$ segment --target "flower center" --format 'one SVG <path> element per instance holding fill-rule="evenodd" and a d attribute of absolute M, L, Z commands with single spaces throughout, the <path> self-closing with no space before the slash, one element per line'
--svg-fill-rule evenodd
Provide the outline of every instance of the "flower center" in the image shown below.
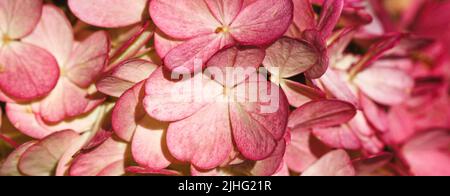
<path fill-rule="evenodd" d="M 7 34 L 4 34 L 2 37 L 2 45 L 6 45 L 10 43 L 12 40 Z"/>
<path fill-rule="evenodd" d="M 228 33 L 229 32 L 229 28 L 226 26 L 221 26 L 223 27 L 218 27 L 215 31 L 216 34 L 221 33 Z"/>

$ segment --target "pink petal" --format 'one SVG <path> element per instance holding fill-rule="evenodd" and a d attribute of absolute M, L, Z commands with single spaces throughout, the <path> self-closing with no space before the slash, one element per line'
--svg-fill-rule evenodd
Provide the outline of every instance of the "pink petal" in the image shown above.
<path fill-rule="evenodd" d="M 68 3 L 71 10 L 76 16 L 85 22 L 92 25 L 103 27 L 111 28 L 127 26 L 138 22 L 142 20 L 142 16 L 145 10 L 148 0 L 136 0 L 128 2 L 121 0 L 97 0 L 94 2 L 90 0 L 69 0 Z"/>
<path fill-rule="evenodd" d="M 109 167 L 116 167 L 119 162 L 124 162 L 125 157 L 125 153 L 127 146 L 126 144 L 116 140 L 112 138 L 107 140 L 102 144 L 95 149 L 87 153 L 82 154 L 75 158 L 73 162 L 69 172 L 71 176 L 95 176 L 102 175 L 104 171 L 109 169 Z M 108 175 L 121 175 L 125 173 L 123 166 L 121 169 L 116 169 L 114 173 L 108 172 Z"/>
<path fill-rule="evenodd" d="M 99 91 L 105 94 L 115 97 L 119 97 L 127 90 L 131 88 L 136 84 L 144 80 L 149 77 L 152 72 L 156 70 L 158 66 L 148 61 L 137 59 L 126 61 L 120 64 L 108 73 L 96 83 L 96 86 Z"/>
<path fill-rule="evenodd" d="M 206 107 L 205 107 L 193 115 L 183 120 L 176 122 L 170 124 L 167 133 L 167 144 L 171 153 L 177 160 L 189 162 L 201 169 L 212 169 L 222 164 L 230 155 L 233 148 L 233 144 L 231 134 L 230 120 L 228 116 L 228 105 L 224 102 L 219 102 L 213 103 Z"/>
<path fill-rule="evenodd" d="M 57 132 L 49 136 L 38 142 L 26 150 L 26 151 L 21 157 L 19 161 L 19 168 L 21 172 L 27 175 L 34 176 L 48 176 L 53 175 L 54 169 L 65 152 L 80 136 L 78 133 L 69 130 L 65 131 Z"/>
<path fill-rule="evenodd" d="M 379 153 L 381 154 L 370 156 L 372 157 L 370 157 L 352 161 L 358 176 L 368 176 L 370 175 L 377 170 L 381 168 L 390 162 L 393 158 L 393 154 L 389 153 Z"/>
<path fill-rule="evenodd" d="M 193 72 L 196 70 L 200 70 L 213 55 L 223 48 L 232 44 L 233 40 L 229 37 L 225 37 L 213 34 L 209 34 L 196 37 L 179 45 L 168 52 L 164 60 L 164 64 L 169 70 L 179 72 L 188 71 Z"/>
<path fill-rule="evenodd" d="M 369 98 L 362 94 L 360 94 L 361 105 L 363 109 L 364 113 L 364 114 L 371 124 L 373 126 L 377 129 L 382 132 L 386 132 L 388 129 L 388 114 L 384 111 L 377 105 L 371 100 Z"/>
<path fill-rule="evenodd" d="M 319 35 L 322 33 L 316 30 L 308 30 L 303 33 L 303 35 L 304 39 L 309 42 L 309 43 L 315 47 L 319 54 L 318 59 L 315 65 L 311 67 L 312 68 L 305 73 L 308 78 L 315 79 L 319 78 L 324 75 L 327 70 L 329 66 L 329 58 L 328 56 L 326 40 L 322 37 Z"/>
<path fill-rule="evenodd" d="M 448 130 L 431 130 L 427 132 L 419 135 L 418 135 L 409 141 L 403 146 L 402 151 L 403 155 L 408 163 L 410 167 L 411 172 L 416 175 L 421 176 L 446 176 L 450 175 L 450 156 L 449 149 L 450 139 L 450 135 Z"/>
<path fill-rule="evenodd" d="M 343 74 L 337 70 L 329 69 L 328 69 L 326 73 L 320 79 L 321 82 L 325 88 L 325 90 L 329 91 L 333 96 L 340 100 L 342 100 L 348 102 L 352 104 L 356 107 L 358 108 L 359 107 L 359 103 L 358 99 L 354 93 L 352 91 L 346 82 Z"/>
<path fill-rule="evenodd" d="M 324 99 L 326 98 L 326 94 L 320 90 L 316 88 L 312 87 L 299 83 L 291 81 L 286 79 L 281 81 L 280 84 L 281 87 L 285 93 L 288 99 L 290 104 L 295 107 L 299 107 L 304 104 L 312 100 L 317 100 Z"/>
<path fill-rule="evenodd" d="M 158 27 L 165 33 L 171 37 L 182 39 L 189 39 L 204 34 L 214 33 L 217 28 L 222 25 L 216 19 L 210 11 L 205 1 L 189 1 L 167 0 L 154 0 L 150 2 L 150 13 L 153 20 Z"/>
<path fill-rule="evenodd" d="M 251 160 L 261 160 L 267 158 L 273 151 L 277 145 L 277 141 L 282 138 L 286 130 L 288 110 L 288 101 L 281 89 L 273 83 L 262 81 L 254 82 L 250 81 L 242 84 L 236 87 L 238 97 L 243 95 L 239 95 L 239 89 L 249 89 L 257 86 L 257 91 L 258 100 L 255 102 L 251 101 L 251 97 L 255 97 L 255 94 L 246 96 L 245 102 L 231 103 L 230 110 L 231 123 L 233 130 L 233 136 L 237 147 L 244 157 Z M 270 100 L 273 105 L 269 105 L 268 100 Z"/>
<path fill-rule="evenodd" d="M 239 13 L 243 5 L 243 0 L 208 0 L 204 1 L 206 2 L 211 12 L 214 16 L 222 25 L 227 26 L 231 25 L 231 23 L 236 17 Z"/>
<path fill-rule="evenodd" d="M 152 169 L 159 170 L 163 169 L 167 167 L 171 164 L 171 159 L 173 159 L 168 151 L 167 146 L 164 135 L 167 125 L 158 121 L 151 119 L 147 117 L 141 120 L 134 134 L 131 147 L 134 160 L 140 165 L 147 167 Z"/>
<path fill-rule="evenodd" d="M 47 50 L 49 52 L 55 57 L 60 67 L 64 67 L 68 60 L 71 54 L 73 48 L 74 42 L 73 32 L 72 27 L 70 22 L 67 18 L 62 10 L 55 6 L 51 5 L 45 5 L 42 11 L 42 15 L 41 19 L 32 33 L 22 40 L 26 42 L 37 46 Z"/>
<path fill-rule="evenodd" d="M 316 20 L 315 15 L 312 4 L 311 5 L 310 0 L 293 0 L 294 8 L 294 12 L 293 23 L 287 33 L 287 37 L 288 36 L 292 38 L 301 38 L 301 36 L 302 32 L 308 29 L 312 29 L 316 27 Z"/>
<path fill-rule="evenodd" d="M 14 126 L 16 128 L 26 135 L 27 135 L 33 138 L 39 138 L 37 139 L 43 138 L 53 133 L 53 131 L 46 129 L 40 125 L 39 121 L 37 120 L 38 116 L 34 114 L 32 109 L 30 105 L 22 105 L 11 103 L 6 104 L 6 113 L 9 119 Z"/>
<path fill-rule="evenodd" d="M 356 77 L 354 81 L 358 86 L 364 93 L 375 101 L 382 104 L 389 105 L 397 105 L 403 102 L 407 98 L 409 97 L 409 92 L 413 89 L 414 82 L 410 76 L 405 72 L 399 69 L 382 67 L 370 67 L 359 73 Z"/>
<path fill-rule="evenodd" d="M 20 157 L 32 146 L 36 143 L 35 141 L 31 141 L 21 145 L 8 155 L 8 157 L 3 161 L 1 166 L 0 167 L 0 176 L 23 176 L 23 175 L 19 170 L 18 166 Z"/>
<path fill-rule="evenodd" d="M 59 70 L 58 65 L 54 57 L 46 51 L 33 45 L 16 42 L 12 42 L 0 49 L 0 66 L 3 70 L 0 74 L 0 87 L 3 92 L 12 97 L 20 99 L 32 99 L 44 96 L 54 88 L 57 82 L 59 75 Z"/>
<path fill-rule="evenodd" d="M 67 118 L 74 117 L 83 113 L 88 104 L 87 91 L 82 89 L 65 78 L 61 78 L 54 90 L 50 94 L 50 95 L 43 99 L 40 104 L 40 113 L 43 119 L 48 122 L 55 123 L 60 122 Z"/>
<path fill-rule="evenodd" d="M 356 114 L 356 109 L 352 104 L 345 102 L 337 100 L 321 100 L 310 102 L 300 107 L 290 114 L 288 126 L 292 129 L 296 129 L 299 128 L 304 129 L 317 128 L 321 128 L 339 125 L 347 122 L 353 118 Z"/>
<path fill-rule="evenodd" d="M 268 176 L 272 175 L 277 172 L 280 167 L 283 163 L 283 158 L 285 153 L 286 147 L 286 141 L 284 140 L 280 140 L 277 145 L 273 153 L 267 158 L 263 160 L 259 161 L 256 162 L 254 166 L 251 170 L 250 173 L 255 176 Z"/>
<path fill-rule="evenodd" d="M 287 78 L 298 75 L 310 69 L 314 65 L 318 62 L 319 56 L 318 52 L 313 46 L 306 42 L 293 39 L 289 38 L 281 38 L 266 50 L 267 55 L 263 63 L 266 68 L 273 74 L 277 77 L 283 78 Z"/>
<path fill-rule="evenodd" d="M 361 143 L 359 139 L 351 129 L 347 126 L 341 126 L 339 127 L 321 128 L 313 130 L 313 133 L 316 137 L 327 145 L 334 148 L 342 148 L 352 150 L 357 150 L 361 148 Z"/>
<path fill-rule="evenodd" d="M 183 119 L 190 116 L 212 101 L 223 92 L 223 87 L 216 82 L 202 78 L 202 74 L 197 74 L 193 79 L 185 78 L 181 81 L 170 80 L 162 68 L 158 68 L 148 79 L 145 85 L 146 96 L 143 101 L 145 109 L 150 116 L 161 121 L 175 121 Z M 202 83 L 203 88 L 194 88 L 195 82 Z"/>
<path fill-rule="evenodd" d="M 167 54 L 171 50 L 179 45 L 183 43 L 183 41 L 172 38 L 159 30 L 157 30 L 155 34 L 154 43 L 156 51 L 159 56 L 159 57 L 164 58 Z"/>
<path fill-rule="evenodd" d="M 247 79 L 247 77 L 254 74 L 263 61 L 265 54 L 264 50 L 257 48 L 244 48 L 230 47 L 232 48 L 225 49 L 221 51 L 216 54 L 208 61 L 207 66 L 208 68 L 203 72 L 210 74 L 214 76 L 214 80 L 226 86 L 232 87 L 242 82 Z M 221 71 L 216 74 L 214 74 L 218 71 Z M 233 69 L 230 71 L 231 67 Z M 211 71 L 211 73 L 207 72 Z"/>
<path fill-rule="evenodd" d="M 178 176 L 181 174 L 177 171 L 171 170 L 162 169 L 164 170 L 155 170 L 153 169 L 136 166 L 131 166 L 126 168 L 126 171 L 131 173 L 140 174 L 160 175 Z"/>
<path fill-rule="evenodd" d="M 2 13 L 2 16 L 0 16 L 0 31 L 5 34 L 12 39 L 18 39 L 22 38 L 31 32 L 35 27 L 39 20 L 41 16 L 42 8 L 42 0 L 16 0 L 12 1 L 0 1 L 0 13 Z"/>
<path fill-rule="evenodd" d="M 304 130 L 295 130 L 291 132 L 291 139 L 292 137 L 291 143 L 287 146 L 286 150 L 285 161 L 288 167 L 292 170 L 296 172 L 302 172 L 315 162 L 318 158 L 312 151 L 310 144 L 310 138 L 311 132 Z"/>
<path fill-rule="evenodd" d="M 108 36 L 105 31 L 100 31 L 93 34 L 79 44 L 77 46 L 71 54 L 71 58 L 64 68 L 68 78 L 74 83 L 81 87 L 86 88 L 90 86 L 94 80 L 96 80 L 99 75 L 103 70 L 106 64 L 109 57 L 110 41 Z"/>
<path fill-rule="evenodd" d="M 240 43 L 244 45 L 263 45 L 271 43 L 284 34 L 287 30 L 292 21 L 293 15 L 293 4 L 291 0 L 259 0 L 244 8 L 239 14 L 230 26 L 230 30 L 233 37 Z"/>
<path fill-rule="evenodd" d="M 303 171 L 302 176 L 354 176 L 356 172 L 348 155 L 345 151 L 341 150 L 337 150 L 329 153 L 322 157 L 315 163 L 304 172 Z"/>
<path fill-rule="evenodd" d="M 58 176 L 64 176 L 68 175 L 68 171 L 70 167 L 74 155 L 76 155 L 89 139 L 89 134 L 85 134 L 81 136 L 78 139 L 74 140 L 61 157 L 57 164 L 56 169 L 55 175 Z"/>
<path fill-rule="evenodd" d="M 323 9 L 319 20 L 318 27 L 322 35 L 322 37 L 327 38 L 331 35 L 339 19 L 343 9 L 344 5 L 344 0 L 325 0 L 322 9 Z"/>
<path fill-rule="evenodd" d="M 391 108 L 388 115 L 388 119 L 389 131 L 383 134 L 383 138 L 386 143 L 391 145 L 398 144 L 402 144 L 410 138 L 417 132 L 414 126 L 414 123 L 416 120 L 411 114 L 406 107 L 402 106 L 396 106 Z"/>

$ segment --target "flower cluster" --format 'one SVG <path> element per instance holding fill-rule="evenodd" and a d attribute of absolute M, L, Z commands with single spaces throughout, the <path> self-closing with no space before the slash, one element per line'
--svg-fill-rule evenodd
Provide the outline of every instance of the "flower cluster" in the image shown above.
<path fill-rule="evenodd" d="M 243 175 L 269 176 L 450 175 L 450 35 L 449 1 L 445 0 L 228 0 L 71 0 L 54 2 L 49 0 L 0 0 L 0 100 L 1 104 L 0 157 L 0 176 L 51 176 L 186 175 L 204 176 Z"/>

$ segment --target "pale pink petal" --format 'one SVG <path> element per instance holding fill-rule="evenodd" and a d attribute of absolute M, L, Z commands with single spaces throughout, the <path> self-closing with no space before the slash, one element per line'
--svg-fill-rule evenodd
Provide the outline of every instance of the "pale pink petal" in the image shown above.
<path fill-rule="evenodd" d="M 35 27 L 39 20 L 41 16 L 43 0 L 4 0 L 0 2 L 0 32 L 7 35 L 10 39 L 18 39 L 23 37 L 30 33 Z"/>
<path fill-rule="evenodd" d="M 288 126 L 292 129 L 296 129 L 299 128 L 303 129 L 318 128 L 322 128 L 339 125 L 347 122 L 353 118 L 356 114 L 356 109 L 352 104 L 345 102 L 337 100 L 320 100 L 318 101 L 313 101 L 303 105 L 290 114 Z"/>
<path fill-rule="evenodd" d="M 316 88 L 312 87 L 299 83 L 285 79 L 280 82 L 281 87 L 285 93 L 288 99 L 290 104 L 295 107 L 299 107 L 304 104 L 310 101 L 315 100 L 325 99 L 326 98 L 326 94 L 320 90 Z"/>
<path fill-rule="evenodd" d="M 146 5 L 147 7 L 148 0 L 135 0 L 131 1 L 115 0 L 69 0 L 68 3 L 71 10 L 76 16 L 85 22 L 96 26 L 112 28 L 119 27 L 127 26 L 132 24 L 137 23 L 142 20 L 142 16 L 145 11 Z"/>
<path fill-rule="evenodd" d="M 217 20 L 221 22 L 221 24 L 225 26 L 229 26 L 239 13 L 243 5 L 243 0 L 207 0 L 204 2 L 206 2 L 211 12 Z"/>
<path fill-rule="evenodd" d="M 60 159 L 68 148 L 75 142 L 79 139 L 80 135 L 77 133 L 69 130 L 65 131 L 57 132 L 43 139 L 27 149 L 25 153 L 21 157 L 19 161 L 19 168 L 21 172 L 27 175 L 34 176 L 47 176 L 54 175 L 54 171 Z"/>
<path fill-rule="evenodd" d="M 383 140 L 387 143 L 392 145 L 397 144 L 402 144 L 410 138 L 417 132 L 414 126 L 416 120 L 411 114 L 405 106 L 395 106 L 390 109 L 388 116 L 388 122 L 389 130 L 383 134 Z"/>
<path fill-rule="evenodd" d="M 266 51 L 267 54 L 265 58 L 263 63 L 266 68 L 273 74 L 277 77 L 283 78 L 287 78 L 298 75 L 308 70 L 317 63 L 319 58 L 319 54 L 317 50 L 311 45 L 307 42 L 293 39 L 289 38 L 281 38 L 276 42 L 269 47 Z"/>
<path fill-rule="evenodd" d="M 110 138 L 101 145 L 89 152 L 81 154 L 74 159 L 70 168 L 69 173 L 72 176 L 95 176 L 102 175 L 102 172 L 110 167 L 115 167 L 120 162 L 124 162 L 127 145 L 123 143 L 112 138 Z M 108 173 L 108 175 L 121 175 L 125 173 L 124 166 L 118 170 L 116 169 L 114 173 Z"/>
<path fill-rule="evenodd" d="M 148 79 L 145 85 L 146 96 L 143 101 L 145 109 L 150 116 L 161 121 L 175 121 L 183 119 L 190 116 L 209 103 L 213 101 L 219 95 L 223 92 L 223 87 L 215 81 L 207 80 L 201 76 L 203 74 L 198 74 L 193 78 L 185 78 L 181 81 L 170 80 L 170 75 L 164 72 L 162 68 L 158 68 Z M 203 85 L 203 88 L 193 87 L 196 82 Z M 184 75 L 184 77 L 190 77 L 190 73 L 189 75 Z"/>
<path fill-rule="evenodd" d="M 36 143 L 35 141 L 31 141 L 21 145 L 8 155 L 8 157 L 3 161 L 1 166 L 0 167 L 0 176 L 23 176 L 23 175 L 19 170 L 18 166 L 20 157 L 26 152 L 25 151 Z"/>
<path fill-rule="evenodd" d="M 262 45 L 271 43 L 284 34 L 287 30 L 292 21 L 293 15 L 293 4 L 291 0 L 259 0 L 244 8 L 239 14 L 230 26 L 230 32 L 235 39 L 240 43 L 244 45 Z"/>
<path fill-rule="evenodd" d="M 98 31 L 90 36 L 79 44 L 77 46 L 71 54 L 68 64 L 65 65 L 63 69 L 65 75 L 74 83 L 83 88 L 89 87 L 97 78 L 102 71 L 106 64 L 109 57 L 108 55 L 110 47 L 110 41 L 108 35 L 103 31 Z"/>
<path fill-rule="evenodd" d="M 352 91 L 349 86 L 346 82 L 343 74 L 337 70 L 329 69 L 328 69 L 326 73 L 320 78 L 320 81 L 323 85 L 326 91 L 328 91 L 335 97 L 340 100 L 348 102 L 352 104 L 358 108 L 359 106 L 359 101 L 355 94 Z"/>
<path fill-rule="evenodd" d="M 228 114 L 228 103 L 219 101 L 216 103 L 212 103 L 186 119 L 176 122 L 170 124 L 167 133 L 167 144 L 172 155 L 178 160 L 189 162 L 201 169 L 212 169 L 222 164 L 231 154 L 233 147 L 231 132 L 230 121 Z"/>
<path fill-rule="evenodd" d="M 356 172 L 348 155 L 344 150 L 337 150 L 331 152 L 327 154 L 322 157 L 315 163 L 304 172 L 303 171 L 302 176 L 354 176 Z"/>
<path fill-rule="evenodd" d="M 321 33 L 324 38 L 328 38 L 332 33 L 339 19 L 341 14 L 344 7 L 344 0 L 325 0 L 322 8 L 322 12 L 319 20 L 318 27 Z"/>
<path fill-rule="evenodd" d="M 313 130 L 313 133 L 316 137 L 327 145 L 334 148 L 342 148 L 352 150 L 356 150 L 360 149 L 362 145 L 359 139 L 351 129 L 347 126 L 341 126 L 339 127 L 321 128 Z"/>
<path fill-rule="evenodd" d="M 252 75 L 258 71 L 257 69 L 263 61 L 265 54 L 263 49 L 249 47 L 245 48 L 231 47 L 232 48 L 225 49 L 221 51 L 216 54 L 208 61 L 207 66 L 208 68 L 203 72 L 212 76 L 214 80 L 224 85 L 225 86 L 232 87 L 242 82 Z"/>
<path fill-rule="evenodd" d="M 364 93 L 375 101 L 382 104 L 389 105 L 397 105 L 403 102 L 409 95 L 413 87 L 414 83 L 413 79 L 407 73 L 402 70 L 393 68 L 379 67 L 374 66 L 366 69 L 357 75 L 354 81 L 358 86 Z"/>
<path fill-rule="evenodd" d="M 136 84 L 144 80 L 149 77 L 152 72 L 156 70 L 158 66 L 148 61 L 137 59 L 133 59 L 122 63 L 117 66 L 109 72 L 96 83 L 96 86 L 99 91 L 105 94 L 116 97 L 120 97 L 125 91 L 131 88 Z"/>
<path fill-rule="evenodd" d="M 150 13 L 152 18 L 155 23 L 163 32 L 172 37 L 182 39 L 192 38 L 204 34 L 210 34 L 215 32 L 217 28 L 221 26 L 220 22 L 216 19 L 210 11 L 205 1 L 189 1 L 167 0 L 153 0 L 150 4 Z"/>
<path fill-rule="evenodd" d="M 74 155 L 76 155 L 89 139 L 89 134 L 85 134 L 80 137 L 72 142 L 71 144 L 60 158 L 56 167 L 55 174 L 57 176 L 64 176 L 68 175 L 68 171 L 70 167 Z"/>
<path fill-rule="evenodd" d="M 250 171 L 251 174 L 255 176 L 268 176 L 272 175 L 277 172 L 280 167 L 283 163 L 283 158 L 285 153 L 286 147 L 286 141 L 282 139 L 283 140 L 279 140 L 277 145 L 275 149 L 271 155 L 267 158 L 258 162 L 257 160 L 254 166 Z"/>
<path fill-rule="evenodd" d="M 418 135 L 409 141 L 403 146 L 402 151 L 403 155 L 410 167 L 410 171 L 414 174 L 420 176 L 446 176 L 450 175 L 450 153 L 449 149 L 450 139 L 450 135 L 448 130 L 431 130 L 427 132 L 419 135 Z"/>
<path fill-rule="evenodd" d="M 31 34 L 24 38 L 23 41 L 40 47 L 47 50 L 49 52 L 55 57 L 60 67 L 64 67 L 68 60 L 71 54 L 73 48 L 74 42 L 73 32 L 72 27 L 70 22 L 67 18 L 62 10 L 55 6 L 51 5 L 45 5 L 43 8 L 42 15 L 41 19 L 36 27 Z"/>
<path fill-rule="evenodd" d="M 208 60 L 216 53 L 223 48 L 230 45 L 234 41 L 229 37 L 225 37 L 214 34 L 210 34 L 197 37 L 181 44 L 169 51 L 165 57 L 164 62 L 165 65 L 169 70 L 179 72 L 187 71 L 193 72 L 196 70 L 201 70 Z"/>
<path fill-rule="evenodd" d="M 55 123 L 63 121 L 66 118 L 74 117 L 83 113 L 89 102 L 88 98 L 88 94 L 86 90 L 82 89 L 65 78 L 61 78 L 54 90 L 50 94 L 50 95 L 43 99 L 40 104 L 40 113 L 43 119 L 48 122 Z"/>
<path fill-rule="evenodd" d="M 0 73 L 0 89 L 9 96 L 20 99 L 32 99 L 44 96 L 54 88 L 57 82 L 59 75 L 59 70 L 58 65 L 54 57 L 45 50 L 29 44 L 16 42 L 12 42 L 4 46 L 0 50 L 0 69 L 2 70 Z"/>
<path fill-rule="evenodd" d="M 22 105 L 11 103 L 6 104 L 6 113 L 8 118 L 15 127 L 23 133 L 33 138 L 37 138 L 38 139 L 43 138 L 49 134 L 53 133 L 53 131 L 46 129 L 40 125 L 39 121 L 37 120 L 38 116 L 34 114 L 34 113 L 30 105 Z"/>

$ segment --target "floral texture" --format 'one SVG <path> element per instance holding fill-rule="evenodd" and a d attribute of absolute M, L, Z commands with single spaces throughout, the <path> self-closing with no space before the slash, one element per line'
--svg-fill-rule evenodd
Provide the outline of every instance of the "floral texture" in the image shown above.
<path fill-rule="evenodd" d="M 450 1 L 446 0 L 194 0 L 70 0 L 62 1 L 40 0 L 0 0 L 0 176 L 110 176 L 133 175 L 253 176 L 429 176 L 450 175 L 450 56 L 449 52 Z"/>

